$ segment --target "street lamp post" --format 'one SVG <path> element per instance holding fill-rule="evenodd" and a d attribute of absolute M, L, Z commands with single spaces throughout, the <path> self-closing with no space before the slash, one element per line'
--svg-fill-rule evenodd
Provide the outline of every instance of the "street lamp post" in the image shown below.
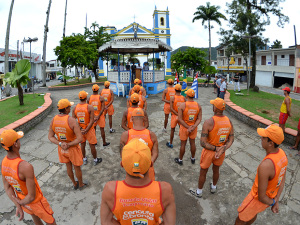
<path fill-rule="evenodd" d="M 31 43 L 34 42 L 38 41 L 38 38 L 37 37 L 33 38 L 28 37 L 28 39 L 26 39 L 24 38 L 23 42 L 29 42 L 30 44 L 30 67 L 31 65 Z M 30 78 L 32 79 L 32 83 L 33 97 L 34 95 L 34 84 L 33 77 L 31 77 L 32 73 L 31 75 L 31 68 L 30 70 Z"/>

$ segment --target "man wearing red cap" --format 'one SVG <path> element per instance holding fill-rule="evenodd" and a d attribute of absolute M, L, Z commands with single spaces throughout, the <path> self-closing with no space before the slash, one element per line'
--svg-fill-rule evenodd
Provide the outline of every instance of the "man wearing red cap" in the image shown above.
<path fill-rule="evenodd" d="M 197 128 L 200 123 L 202 119 L 202 109 L 199 103 L 198 103 L 194 101 L 195 93 L 193 89 L 189 89 L 185 92 L 186 94 L 186 102 L 181 104 L 180 105 L 178 111 L 178 121 L 180 125 L 180 129 L 179 134 L 181 142 L 179 157 L 174 159 L 177 164 L 182 165 L 183 165 L 183 157 L 185 153 L 185 148 L 187 141 L 188 138 L 190 143 L 191 159 L 191 163 L 194 164 L 195 162 L 195 156 L 196 150 L 195 139 L 197 136 Z"/>
<path fill-rule="evenodd" d="M 74 118 L 69 116 L 71 110 L 71 106 L 75 103 L 70 101 L 67 99 L 61 99 L 58 103 L 57 108 L 58 106 L 59 114 L 54 117 L 51 122 L 49 128 L 48 139 L 54 144 L 58 145 L 58 151 L 59 159 L 60 163 L 65 163 L 67 168 L 67 173 L 73 184 L 75 190 L 79 188 L 80 190 L 87 186 L 87 183 L 83 183 L 82 176 L 81 166 L 83 163 L 83 158 L 81 149 L 79 143 L 83 141 L 83 137 L 81 133 L 80 128 L 77 122 Z M 78 180 L 79 181 L 75 181 L 73 170 L 74 165 L 75 174 Z"/>
<path fill-rule="evenodd" d="M 152 225 L 159 224 L 160 218 L 158 217 L 162 216 L 163 224 L 175 225 L 176 221 L 176 208 L 172 186 L 169 183 L 165 182 L 152 181 L 149 177 L 149 173 L 148 171 L 152 163 L 151 158 L 151 153 L 149 148 L 143 139 L 134 138 L 122 149 L 122 160 L 121 164 L 127 173 L 124 181 L 111 181 L 107 182 L 103 190 L 100 211 L 101 224 L 123 224 L 127 225 L 138 224 L 143 224 Z"/>
<path fill-rule="evenodd" d="M 175 95 L 175 90 L 173 86 L 174 82 L 172 79 L 168 79 L 167 83 L 167 87 L 163 92 L 162 97 L 162 101 L 165 102 L 164 107 L 164 112 L 165 116 L 163 132 L 167 132 L 166 127 L 167 129 L 168 120 L 170 112 L 171 112 L 170 107 L 170 97 Z"/>
<path fill-rule="evenodd" d="M 210 185 L 210 192 L 215 193 L 217 189 L 216 185 L 218 181 L 219 177 L 219 169 L 223 162 L 225 157 L 225 151 L 230 148 L 234 140 L 234 133 L 232 124 L 229 118 L 223 115 L 225 108 L 225 101 L 219 97 L 214 100 L 209 101 L 213 106 L 214 116 L 204 122 L 201 135 L 200 143 L 203 148 L 202 150 L 200 162 L 200 174 L 197 189 L 190 189 L 190 193 L 198 198 L 202 198 L 202 191 L 206 178 L 209 167 L 213 164 L 213 181 Z"/>
<path fill-rule="evenodd" d="M 289 95 L 290 91 L 290 89 L 291 88 L 287 87 L 281 90 L 285 91 L 284 92 L 284 95 L 285 97 L 282 103 L 280 110 L 279 122 L 279 126 L 285 131 L 285 124 L 289 116 L 291 116 L 291 106 L 292 100 Z"/>
<path fill-rule="evenodd" d="M 110 133 L 114 133 L 115 131 L 112 127 L 112 116 L 114 113 L 114 108 L 112 104 L 113 104 L 114 100 L 114 95 L 112 90 L 108 88 L 110 87 L 110 81 L 105 81 L 104 86 L 105 88 L 101 90 L 100 95 L 101 96 L 104 98 L 105 104 L 105 108 L 104 115 L 108 114 L 109 119 Z"/>
<path fill-rule="evenodd" d="M 102 158 L 98 158 L 96 149 L 95 144 L 96 146 L 97 142 L 94 126 L 94 109 L 92 105 L 87 104 L 87 97 L 88 93 L 84 91 L 80 91 L 79 94 L 80 103 L 77 104 L 74 108 L 72 114 L 73 118 L 77 119 L 77 121 L 80 127 L 81 132 L 83 136 L 83 140 L 81 143 L 81 148 L 83 156 L 83 164 L 86 165 L 87 163 L 86 151 L 85 150 L 86 145 L 86 141 L 88 141 L 90 146 L 91 152 L 93 156 L 94 160 L 94 166 L 102 162 Z"/>
<path fill-rule="evenodd" d="M 267 127 L 266 129 L 260 128 L 257 129 L 257 133 L 261 136 L 261 144 L 266 152 L 266 156 L 265 157 L 258 167 L 257 172 L 254 183 L 250 192 L 239 207 L 238 210 L 238 216 L 235 223 L 236 225 L 251 224 L 256 220 L 257 214 L 265 210 L 270 206 L 273 213 L 279 213 L 279 199 L 284 187 L 286 176 L 286 171 L 288 163 L 288 160 L 285 153 L 279 146 L 284 140 L 284 135 L 283 130 L 279 127 L 273 124 Z"/>
<path fill-rule="evenodd" d="M 19 221 L 23 220 L 24 216 L 24 211 L 32 216 L 32 218 L 35 224 L 43 224 L 41 220 L 45 221 L 48 224 L 57 225 L 53 216 L 53 212 L 47 200 L 43 195 L 40 188 L 36 178 L 34 174 L 34 169 L 32 165 L 26 161 L 21 159 L 20 154 L 20 146 L 21 148 L 20 140 L 25 134 L 21 131 L 17 132 L 13 130 L 6 130 L 1 133 L 0 138 L 1 145 L 5 149 L 7 154 L 4 158 L 1 164 L 1 171 L 4 188 L 6 193 L 10 199 L 16 206 L 16 214 L 19 218 Z M 5 202 L 0 203 L 5 205 Z"/>

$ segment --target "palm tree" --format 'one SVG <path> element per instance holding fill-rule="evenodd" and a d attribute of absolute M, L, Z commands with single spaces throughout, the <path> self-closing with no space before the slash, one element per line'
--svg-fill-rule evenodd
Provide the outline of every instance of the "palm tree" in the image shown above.
<path fill-rule="evenodd" d="M 213 28 L 211 25 L 211 21 L 217 22 L 220 26 L 221 24 L 220 18 L 221 19 L 227 20 L 225 16 L 221 13 L 217 11 L 220 9 L 220 6 L 218 6 L 210 5 L 210 2 L 207 2 L 205 7 L 202 5 L 198 7 L 196 12 L 194 14 L 193 22 L 196 20 L 202 20 L 202 26 L 206 23 L 204 22 L 208 22 L 209 36 L 209 65 L 211 65 L 211 28 Z"/>

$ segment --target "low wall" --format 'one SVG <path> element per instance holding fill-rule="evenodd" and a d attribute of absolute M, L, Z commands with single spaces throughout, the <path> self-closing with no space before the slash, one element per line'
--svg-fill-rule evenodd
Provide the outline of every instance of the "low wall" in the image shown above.
<path fill-rule="evenodd" d="M 91 87 L 95 84 L 102 85 L 105 83 L 103 82 L 96 82 L 94 83 L 88 83 L 75 85 L 65 86 L 50 86 L 48 87 L 48 91 L 52 91 L 65 90 L 69 90 L 74 88 L 87 87 Z"/>
<path fill-rule="evenodd" d="M 29 114 L 18 120 L 0 129 L 0 134 L 5 130 L 12 129 L 16 131 L 21 131 L 25 132 L 29 130 L 38 124 L 52 111 L 53 107 L 51 96 L 51 94 L 50 93 L 46 93 L 44 97 L 45 103 L 39 108 Z"/>

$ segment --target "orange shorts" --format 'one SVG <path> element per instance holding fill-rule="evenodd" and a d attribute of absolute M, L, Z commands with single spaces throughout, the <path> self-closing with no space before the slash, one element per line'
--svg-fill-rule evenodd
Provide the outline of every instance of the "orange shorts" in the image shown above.
<path fill-rule="evenodd" d="M 81 149 L 79 145 L 74 145 L 76 146 L 72 146 L 66 150 L 64 150 L 59 146 L 58 145 L 58 149 L 59 161 L 62 163 L 66 163 L 70 162 L 74 165 L 77 166 L 81 166 L 83 163 L 83 157 Z"/>
<path fill-rule="evenodd" d="M 221 166 L 225 158 L 225 153 L 224 153 L 219 157 L 221 158 L 216 159 L 215 156 L 215 151 L 207 150 L 204 147 L 202 150 L 200 161 L 200 167 L 203 169 L 208 169 L 212 163 L 217 166 Z"/>
<path fill-rule="evenodd" d="M 80 143 L 83 143 L 87 141 L 90 143 L 88 144 L 97 144 L 97 140 L 95 131 L 94 126 L 92 126 L 87 133 L 83 135 L 83 141 Z"/>
<path fill-rule="evenodd" d="M 280 112 L 279 120 L 279 124 L 285 124 L 288 118 L 288 114 L 286 113 L 284 113 Z"/>
<path fill-rule="evenodd" d="M 48 202 L 46 198 L 43 195 L 43 198 L 39 201 L 35 203 L 28 204 L 24 206 L 21 206 L 23 210 L 24 211 L 29 214 L 32 215 L 34 215 L 38 217 L 44 221 L 45 222 L 51 224 L 54 222 L 53 211 Z"/>
<path fill-rule="evenodd" d="M 242 203 L 237 210 L 239 214 L 238 215 L 239 219 L 245 222 L 247 222 L 251 220 L 253 218 L 259 213 L 263 211 L 267 208 L 269 207 L 269 206 L 261 202 L 252 195 L 251 192 L 250 192 L 243 201 Z"/>
<path fill-rule="evenodd" d="M 109 115 L 113 115 L 114 113 L 114 108 L 112 104 L 108 107 L 108 109 L 104 111 L 104 115 L 108 114 Z"/>
<path fill-rule="evenodd" d="M 104 112 L 100 117 L 96 123 L 94 123 L 94 126 L 98 126 L 97 125 L 101 128 L 104 128 L 105 126 L 105 117 Z"/>
<path fill-rule="evenodd" d="M 155 181 L 155 173 L 154 168 L 155 167 L 151 166 L 148 171 L 150 179 L 153 181 Z"/>
<path fill-rule="evenodd" d="M 195 131 L 189 132 L 186 130 L 188 129 L 183 126 L 180 126 L 179 135 L 181 141 L 184 141 L 188 139 L 188 138 L 193 139 L 195 139 L 197 135 L 197 127 L 193 130 Z"/>
<path fill-rule="evenodd" d="M 180 125 L 178 122 L 178 116 L 174 115 L 172 115 L 171 118 L 171 128 L 174 128 L 178 125 L 176 124 Z"/>
<path fill-rule="evenodd" d="M 164 113 L 169 115 L 171 111 L 170 108 L 170 104 L 169 103 L 165 103 L 164 106 Z"/>

